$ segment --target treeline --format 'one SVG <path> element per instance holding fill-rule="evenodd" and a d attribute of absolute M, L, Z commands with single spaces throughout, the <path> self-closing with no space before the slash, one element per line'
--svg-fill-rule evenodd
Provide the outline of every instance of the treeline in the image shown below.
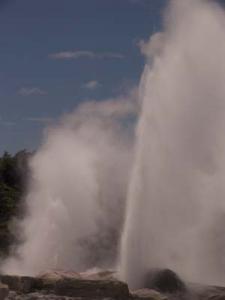
<path fill-rule="evenodd" d="M 15 238 L 12 234 L 10 228 L 10 223 L 14 216 L 18 216 L 22 214 L 22 202 L 23 196 L 25 192 L 27 182 L 29 177 L 29 173 L 28 162 L 31 154 L 25 150 L 19 152 L 14 155 L 10 155 L 7 151 L 0 157 L 0 256 L 4 256 L 8 254 L 10 246 Z"/>

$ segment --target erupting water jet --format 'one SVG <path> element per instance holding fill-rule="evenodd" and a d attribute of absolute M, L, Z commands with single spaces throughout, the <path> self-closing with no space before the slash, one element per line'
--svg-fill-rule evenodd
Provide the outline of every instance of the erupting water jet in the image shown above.
<path fill-rule="evenodd" d="M 225 83 L 225 13 L 217 2 L 200 0 L 175 0 L 170 2 L 165 14 L 164 31 L 152 36 L 149 43 L 141 44 L 143 52 L 147 55 L 148 62 L 143 75 L 140 91 L 142 102 L 142 110 L 137 130 L 136 154 L 131 181 L 129 186 L 126 221 L 122 240 L 121 275 L 134 289 L 142 285 L 143 279 L 149 268 L 170 268 L 190 281 L 219 284 L 224 284 L 225 276 L 225 184 Z"/>

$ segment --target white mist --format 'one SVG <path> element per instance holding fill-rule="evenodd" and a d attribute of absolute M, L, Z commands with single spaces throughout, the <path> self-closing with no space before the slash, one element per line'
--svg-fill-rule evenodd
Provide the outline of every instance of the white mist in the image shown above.
<path fill-rule="evenodd" d="M 50 269 L 57 269 L 81 271 L 97 266 L 107 268 L 111 267 L 115 262 L 118 250 L 119 234 L 123 221 L 129 170 L 131 165 L 133 149 L 133 139 L 131 134 L 124 124 L 131 117 L 135 114 L 137 109 L 135 91 L 126 97 L 99 102 L 93 101 L 87 102 L 78 107 L 74 113 L 64 117 L 58 125 L 47 130 L 43 144 L 33 157 L 30 163 L 32 177 L 26 199 L 27 212 L 23 221 L 17 224 L 17 232 L 22 235 L 23 242 L 14 250 L 10 258 L 3 262 L 1 268 L 2 272 L 9 274 L 16 274 L 35 275 Z"/>

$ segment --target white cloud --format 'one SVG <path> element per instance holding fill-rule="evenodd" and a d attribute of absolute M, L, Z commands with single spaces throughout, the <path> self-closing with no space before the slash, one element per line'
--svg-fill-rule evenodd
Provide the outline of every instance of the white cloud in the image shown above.
<path fill-rule="evenodd" d="M 25 120 L 29 121 L 43 123 L 51 123 L 53 120 L 53 118 L 41 117 L 30 117 Z"/>
<path fill-rule="evenodd" d="M 4 120 L 0 115 L 0 124 L 6 127 L 11 127 L 17 124 L 15 123 L 17 122 L 11 121 Z"/>
<path fill-rule="evenodd" d="M 2 121 L 2 125 L 3 125 L 7 127 L 15 126 L 17 124 L 15 122 L 11 121 Z"/>
<path fill-rule="evenodd" d="M 92 80 L 88 82 L 83 85 L 83 89 L 84 88 L 91 90 L 95 89 L 101 86 L 101 85 L 98 81 L 94 80 Z"/>
<path fill-rule="evenodd" d="M 152 1 L 150 0 L 129 0 L 129 2 L 133 4 L 137 4 L 141 5 L 146 4 L 146 2 Z"/>
<path fill-rule="evenodd" d="M 96 56 L 98 58 L 110 58 L 119 59 L 123 59 L 125 56 L 124 55 L 120 53 L 106 52 L 98 55 L 97 53 Z"/>
<path fill-rule="evenodd" d="M 131 3 L 140 3 L 142 1 L 140 0 L 130 0 Z"/>
<path fill-rule="evenodd" d="M 83 58 L 92 59 L 106 59 L 104 58 L 113 59 L 123 59 L 124 57 L 124 55 L 120 53 L 109 52 L 97 53 L 92 51 L 82 50 L 76 50 L 72 51 L 64 51 L 50 54 L 49 57 L 49 58 L 57 60 L 67 60 Z"/>
<path fill-rule="evenodd" d="M 90 58 L 90 59 L 95 57 L 95 54 L 93 52 L 89 51 L 65 51 L 61 52 L 55 53 L 49 55 L 50 58 L 55 59 L 60 59 L 64 60 L 68 59 L 77 59 L 81 57 Z"/>
<path fill-rule="evenodd" d="M 38 95 L 42 96 L 47 94 L 47 92 L 37 87 L 24 87 L 20 89 L 19 88 L 18 94 L 22 96 L 25 96 Z"/>

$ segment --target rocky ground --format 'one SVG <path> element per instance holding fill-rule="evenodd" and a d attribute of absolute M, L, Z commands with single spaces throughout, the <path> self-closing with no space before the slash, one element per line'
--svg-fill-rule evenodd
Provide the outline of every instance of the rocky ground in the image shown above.
<path fill-rule="evenodd" d="M 143 283 L 143 288 L 136 291 L 129 291 L 127 284 L 116 279 L 113 272 L 109 271 L 86 273 L 82 273 L 55 271 L 47 272 L 36 277 L 0 275 L 0 300 L 37 300 L 41 299 L 62 300 L 138 300 L 213 300 L 225 300 L 225 288 L 205 286 L 194 284 L 186 284 L 173 272 L 169 270 L 153 270 L 148 273 Z"/>

